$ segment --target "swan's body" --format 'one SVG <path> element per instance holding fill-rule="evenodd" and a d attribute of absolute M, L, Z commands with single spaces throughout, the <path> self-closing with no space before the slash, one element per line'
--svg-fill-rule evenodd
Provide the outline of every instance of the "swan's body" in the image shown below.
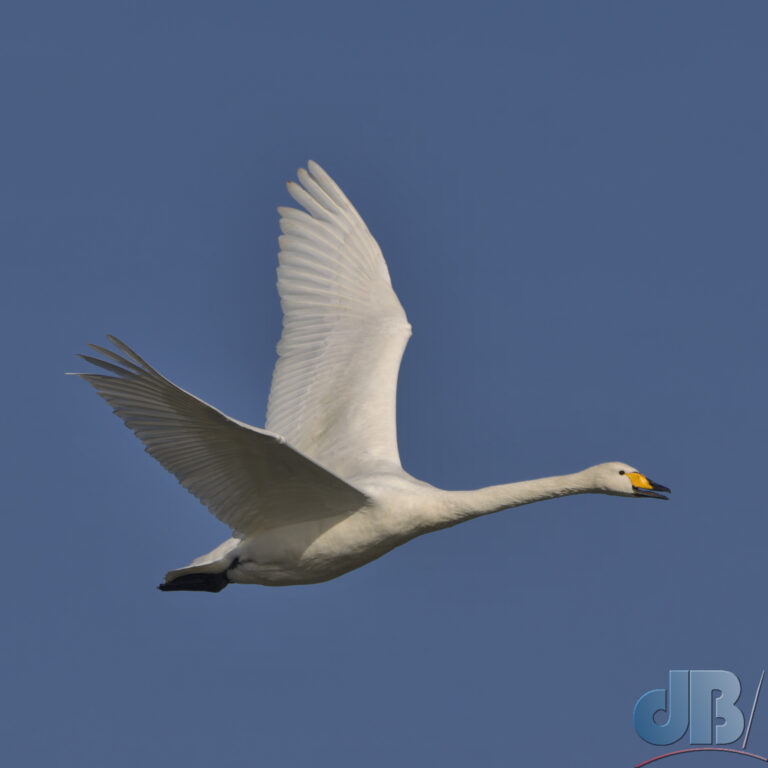
<path fill-rule="evenodd" d="M 612 461 L 573 474 L 461 492 L 443 491 L 410 476 L 401 468 L 396 439 L 395 403 L 398 369 L 411 329 L 393 288 L 380 249 L 350 202 L 320 167 L 310 162 L 309 171 L 299 170 L 300 185 L 289 183 L 289 192 L 308 212 L 282 208 L 278 285 L 284 313 L 284 326 L 269 400 L 266 429 L 257 429 L 230 418 L 169 382 L 119 340 L 109 337 L 122 354 L 100 347 L 93 347 L 111 362 L 88 356 L 84 358 L 115 375 L 82 374 L 168 470 L 234 532 L 234 536 L 187 567 L 168 573 L 160 589 L 218 591 L 229 582 L 286 585 L 326 581 L 363 565 L 417 536 L 509 507 L 575 493 L 598 493 L 665 498 L 655 491 L 662 490 L 630 466 Z"/>

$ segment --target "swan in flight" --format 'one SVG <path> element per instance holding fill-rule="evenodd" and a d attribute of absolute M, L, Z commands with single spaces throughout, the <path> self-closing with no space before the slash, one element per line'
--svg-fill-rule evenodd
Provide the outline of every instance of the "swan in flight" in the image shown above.
<path fill-rule="evenodd" d="M 291 196 L 306 210 L 279 207 L 281 232 L 277 285 L 284 315 L 264 429 L 255 428 L 228 416 L 172 383 L 116 337 L 108 336 L 117 351 L 89 344 L 102 357 L 80 356 L 109 373 L 80 373 L 143 443 L 150 453 L 233 532 L 232 537 L 188 566 L 169 572 L 158 589 L 218 592 L 228 584 L 295 585 L 322 582 L 356 569 L 415 537 L 506 508 L 572 494 L 593 493 L 664 499 L 669 489 L 655 483 L 629 465 L 617 462 L 603 463 L 575 473 L 465 491 L 444 491 L 411 476 L 401 466 L 396 437 L 396 388 L 399 365 L 412 329 L 393 289 L 381 250 L 356 210 L 329 174 L 312 161 L 287 188 Z"/>

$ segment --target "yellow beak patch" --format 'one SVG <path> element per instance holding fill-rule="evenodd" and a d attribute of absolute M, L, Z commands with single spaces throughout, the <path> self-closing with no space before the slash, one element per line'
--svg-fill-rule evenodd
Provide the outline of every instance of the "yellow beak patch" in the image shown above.
<path fill-rule="evenodd" d="M 652 490 L 654 488 L 650 482 L 645 476 L 638 472 L 633 472 L 631 473 L 627 473 L 627 476 L 630 480 L 634 488 L 636 488 Z"/>

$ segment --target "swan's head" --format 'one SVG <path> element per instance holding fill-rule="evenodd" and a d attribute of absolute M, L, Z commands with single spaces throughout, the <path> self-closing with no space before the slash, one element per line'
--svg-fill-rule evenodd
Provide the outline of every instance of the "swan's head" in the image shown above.
<path fill-rule="evenodd" d="M 586 471 L 596 490 L 603 493 L 614 495 L 651 498 L 667 499 L 668 497 L 659 492 L 670 493 L 670 489 L 652 481 L 636 469 L 626 464 L 619 462 L 609 462 L 592 467 Z"/>

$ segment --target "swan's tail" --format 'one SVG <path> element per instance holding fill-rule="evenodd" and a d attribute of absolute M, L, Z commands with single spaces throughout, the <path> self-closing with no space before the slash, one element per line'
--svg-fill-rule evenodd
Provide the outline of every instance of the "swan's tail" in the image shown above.
<path fill-rule="evenodd" d="M 162 591 L 196 591 L 219 592 L 231 582 L 227 575 L 228 570 L 237 562 L 237 548 L 240 543 L 239 539 L 231 538 L 211 552 L 194 560 L 189 566 L 168 572 L 163 583 L 157 587 Z"/>

